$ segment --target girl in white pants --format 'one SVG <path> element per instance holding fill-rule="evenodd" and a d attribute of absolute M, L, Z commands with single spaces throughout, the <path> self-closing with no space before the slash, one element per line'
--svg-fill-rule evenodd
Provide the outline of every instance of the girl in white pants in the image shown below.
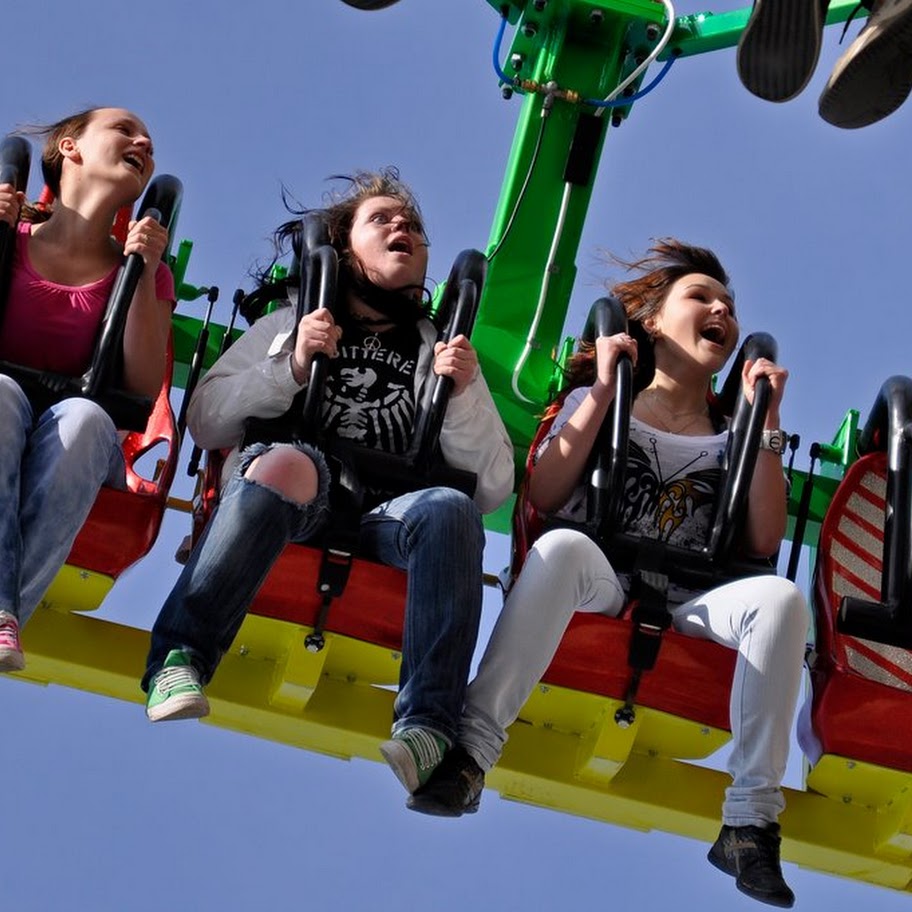
<path fill-rule="evenodd" d="M 699 548 L 707 539 L 720 480 L 727 432 L 710 389 L 713 375 L 719 372 L 737 344 L 738 326 L 726 273 L 712 252 L 669 239 L 654 246 L 645 258 L 628 266 L 640 274 L 613 288 L 641 342 L 624 333 L 602 338 L 576 356 L 570 367 L 570 390 L 537 454 L 528 487 L 530 502 L 539 513 L 577 521 L 585 517 L 584 473 L 597 433 L 613 400 L 617 357 L 627 353 L 635 364 L 634 395 L 621 523 L 626 532 L 677 546 Z M 715 641 L 738 651 L 730 705 L 733 746 L 729 767 L 733 780 L 723 803 L 723 827 L 708 856 L 711 863 L 735 877 L 739 890 L 761 901 L 789 908 L 795 900 L 780 869 L 778 816 L 784 806 L 781 784 L 786 765 L 791 724 L 799 688 L 807 626 L 805 598 L 791 581 L 770 575 L 737 580 L 703 594 L 670 586 L 669 607 L 676 631 Z M 500 615 L 476 677 L 468 690 L 458 745 L 409 803 L 415 811 L 454 816 L 477 809 L 486 771 L 497 762 L 512 722 L 551 661 L 574 610 L 618 615 L 626 600 L 627 580 L 618 576 L 598 545 L 577 530 L 555 529 L 535 542 Z M 763 438 L 751 484 L 740 544 L 744 555 L 767 558 L 777 551 L 785 531 L 786 501 L 779 412 L 788 372 L 764 358 L 744 363 L 741 386 L 751 402 L 758 377 L 768 377 L 771 393 Z"/>

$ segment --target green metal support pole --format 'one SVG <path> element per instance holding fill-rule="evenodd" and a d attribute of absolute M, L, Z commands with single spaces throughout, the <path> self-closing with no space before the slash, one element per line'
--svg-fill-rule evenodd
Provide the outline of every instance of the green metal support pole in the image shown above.
<path fill-rule="evenodd" d="M 629 113 L 630 107 L 606 110 L 595 118 L 596 108 L 584 99 L 605 99 L 652 49 L 665 26 L 665 7 L 655 0 L 514 0 L 508 4 L 487 0 L 514 27 L 512 45 L 499 62 L 508 78 L 507 93 L 525 93 L 487 249 L 491 262 L 473 339 L 484 371 L 521 462 L 537 426 L 537 419 L 556 388 L 555 364 L 576 271 L 575 259 L 606 132 Z M 707 12 L 677 18 L 671 38 L 658 59 L 699 54 L 735 46 L 750 16 L 750 5 L 738 10 L 717 14 Z M 845 21 L 856 6 L 855 0 L 832 0 L 826 22 Z M 580 160 L 589 158 L 590 167 L 580 166 Z"/>
<path fill-rule="evenodd" d="M 601 114 L 583 99 L 605 99 L 654 47 L 662 31 L 663 6 L 651 0 L 616 0 L 600 4 L 579 0 L 549 0 L 511 8 L 508 18 L 517 22 L 515 37 L 502 65 L 509 76 L 519 81 L 516 90 L 526 92 L 487 249 L 491 260 L 473 342 L 520 459 L 528 446 L 543 408 L 553 391 L 554 367 L 576 271 L 575 259 L 606 131 L 627 109 L 607 109 Z"/>

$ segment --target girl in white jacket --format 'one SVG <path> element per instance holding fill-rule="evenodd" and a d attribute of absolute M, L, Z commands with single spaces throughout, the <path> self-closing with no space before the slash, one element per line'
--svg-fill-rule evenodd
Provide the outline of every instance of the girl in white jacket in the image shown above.
<path fill-rule="evenodd" d="M 225 353 L 197 388 L 188 411 L 188 425 L 197 443 L 206 449 L 232 448 L 223 476 L 220 504 L 156 620 L 144 680 L 149 720 L 196 718 L 209 712 L 203 689 L 237 633 L 251 600 L 286 543 L 310 541 L 326 524 L 329 472 L 321 452 L 307 444 L 259 443 L 240 450 L 246 419 L 280 417 L 306 384 L 314 354 L 324 353 L 331 359 L 322 414 L 323 429 L 328 435 L 398 454 L 407 448 L 423 388 L 436 374 L 452 378 L 453 388 L 439 440 L 442 454 L 448 465 L 478 474 L 474 499 L 448 487 L 428 488 L 389 498 L 372 491 L 361 524 L 361 554 L 409 572 L 401 671 L 391 738 L 380 749 L 409 793 L 423 783 L 455 740 L 481 611 L 483 530 L 480 514 L 499 507 L 513 489 L 512 446 L 480 372 L 475 351 L 463 335 L 441 344 L 421 305 L 427 258 L 427 244 L 417 203 L 393 170 L 354 175 L 347 192 L 325 211 L 331 242 L 340 255 L 338 320 L 324 308 L 305 315 L 296 326 L 293 308 L 284 307 L 261 319 Z M 298 228 L 291 222 L 276 233 L 281 242 Z"/>

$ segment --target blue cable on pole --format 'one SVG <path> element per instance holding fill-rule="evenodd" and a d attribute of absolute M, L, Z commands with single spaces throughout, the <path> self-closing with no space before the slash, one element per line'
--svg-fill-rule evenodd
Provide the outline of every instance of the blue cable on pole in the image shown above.
<path fill-rule="evenodd" d="M 600 108 L 613 108 L 626 106 L 642 98 L 651 92 L 664 78 L 667 74 L 676 58 L 671 55 L 665 62 L 661 70 L 651 82 L 643 89 L 627 97 L 606 101 L 595 99 L 585 99 L 583 103 Z"/>
<path fill-rule="evenodd" d="M 507 22 L 507 7 L 502 8 L 502 17 L 495 43 L 493 51 L 493 63 L 495 71 L 501 81 L 511 86 L 515 86 L 515 79 L 507 75 L 501 66 L 500 61 L 501 48 Z"/>
<path fill-rule="evenodd" d="M 615 108 L 627 106 L 649 94 L 666 76 L 676 58 L 675 56 L 669 56 L 662 68 L 652 81 L 644 88 L 629 96 L 614 100 L 583 99 L 583 103 L 598 108 Z M 517 86 L 518 80 L 508 75 L 501 66 L 500 59 L 503 39 L 508 18 L 508 9 L 505 5 L 502 9 L 501 21 L 493 48 L 492 60 L 495 71 L 500 81 L 512 88 Z"/>

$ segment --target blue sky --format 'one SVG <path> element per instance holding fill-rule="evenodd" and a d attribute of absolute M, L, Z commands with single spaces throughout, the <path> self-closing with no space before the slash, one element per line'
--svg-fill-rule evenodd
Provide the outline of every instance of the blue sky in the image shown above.
<path fill-rule="evenodd" d="M 381 763 L 344 762 L 193 723 L 151 727 L 139 707 L 60 688 L 43 688 L 0 678 L 4 809 L 0 829 L 0 908 L 25 912 L 267 909 L 291 906 L 353 910 L 557 909 L 596 906 L 717 910 L 758 909 L 706 863 L 704 844 L 661 834 L 642 834 L 505 801 L 488 792 L 476 817 L 446 822 L 406 812 L 400 785 Z M 395 163 L 420 197 L 432 239 L 430 276 L 442 280 L 459 249 L 485 246 L 520 101 L 503 102 L 489 60 L 498 17 L 484 0 L 405 0 L 384 12 L 360 13 L 335 0 L 266 0 L 256 5 L 162 0 L 153 8 L 102 0 L 68 4 L 34 0 L 5 8 L 7 70 L 3 128 L 52 119 L 89 104 L 126 105 L 145 119 L 156 143 L 158 170 L 177 174 L 186 185 L 179 235 L 195 241 L 188 280 L 223 287 L 223 322 L 232 290 L 268 250 L 266 235 L 282 219 L 281 184 L 306 203 L 318 204 L 328 174 Z M 769 330 L 779 339 L 781 360 L 792 372 L 782 420 L 807 442 L 829 439 L 849 406 L 866 411 L 887 375 L 909 372 L 909 168 L 912 106 L 861 132 L 840 132 L 818 119 L 815 100 L 839 51 L 832 27 L 813 84 L 794 102 L 774 106 L 751 97 L 738 83 L 733 50 L 678 62 L 664 82 L 607 141 L 583 239 L 568 331 L 577 330 L 605 272 L 598 250 L 627 254 L 643 250 L 652 237 L 671 235 L 715 248 L 733 276 L 743 328 Z M 174 514 L 151 557 L 117 584 L 102 612 L 147 629 L 178 569 L 170 558 L 188 520 Z M 907 909 L 906 896 L 785 866 L 803 908 Z M 506 560 L 506 541 L 492 535 L 486 565 L 496 571 Z M 677 12 L 734 9 L 742 3 L 687 1 Z M 486 631 L 499 606 L 488 596 Z"/>

